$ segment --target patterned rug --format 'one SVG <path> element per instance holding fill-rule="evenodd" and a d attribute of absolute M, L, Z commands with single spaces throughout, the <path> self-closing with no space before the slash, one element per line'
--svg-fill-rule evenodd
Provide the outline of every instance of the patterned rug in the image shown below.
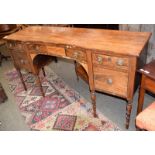
<path fill-rule="evenodd" d="M 45 93 L 45 98 L 42 97 L 39 87 L 36 86 L 36 79 L 32 74 L 24 72 L 22 73 L 28 90 L 26 91 L 23 90 L 23 86 L 15 69 L 10 71 L 5 74 L 9 82 L 9 86 L 10 90 L 15 96 L 16 102 L 23 117 L 25 121 L 31 130 L 36 130 L 43 131 L 52 130 L 75 131 L 112 131 L 121 130 L 117 126 L 98 111 L 97 112 L 98 117 L 96 118 L 93 117 L 92 105 L 88 102 L 77 92 L 71 88 L 59 77 L 49 68 L 47 66 L 45 69 L 46 73 L 46 77 L 43 77 L 42 72 L 40 75 L 42 83 L 43 88 Z"/>

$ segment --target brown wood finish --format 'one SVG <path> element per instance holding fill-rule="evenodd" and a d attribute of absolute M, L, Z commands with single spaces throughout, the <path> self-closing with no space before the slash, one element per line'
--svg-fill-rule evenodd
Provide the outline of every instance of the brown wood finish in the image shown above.
<path fill-rule="evenodd" d="M 119 96 L 126 98 L 127 96 L 127 90 L 128 78 L 128 74 L 123 72 L 119 72 L 114 70 L 106 69 L 99 67 L 94 67 L 94 82 L 95 88 L 96 90 L 100 90 L 106 92 L 107 92 L 114 95 Z"/>
<path fill-rule="evenodd" d="M 141 83 L 139 91 L 138 105 L 137 110 L 137 115 L 142 111 L 143 107 L 144 98 L 146 90 L 148 90 L 150 92 L 155 93 L 155 60 L 153 60 L 153 61 L 146 65 L 142 68 L 140 68 L 144 70 L 139 70 L 139 71 L 142 75 Z"/>
<path fill-rule="evenodd" d="M 61 57 L 74 60 L 84 67 L 81 69 L 85 69 L 84 73 L 86 74 L 85 79 L 88 77 L 88 82 L 90 87 L 92 103 L 93 104 L 94 116 L 97 116 L 96 111 L 96 98 L 95 94 L 96 88 L 103 92 L 116 95 L 127 99 L 128 103 L 126 113 L 127 114 L 126 125 L 127 129 L 129 125 L 130 116 L 132 105 L 133 92 L 136 67 L 137 60 L 149 39 L 151 34 L 147 32 L 132 32 L 111 30 L 91 29 L 77 28 L 55 27 L 50 27 L 32 26 L 6 37 L 5 38 L 8 42 L 8 47 L 11 51 L 16 68 L 23 68 L 27 69 L 27 67 L 18 63 L 17 59 L 14 58 L 20 54 L 18 53 L 22 50 L 25 56 L 24 59 L 29 63 L 30 69 L 32 73 L 37 74 L 37 72 L 33 63 L 36 56 L 40 54 Z M 105 79 L 111 77 L 114 79 L 114 84 L 110 85 L 107 84 Z M 20 42 L 22 46 L 18 45 Z"/>
<path fill-rule="evenodd" d="M 66 52 L 66 56 L 71 58 L 77 61 L 81 62 L 86 63 L 86 59 L 87 61 L 86 56 L 86 52 L 81 50 L 75 49 L 67 49 Z"/>
<path fill-rule="evenodd" d="M 94 65 L 103 66 L 101 67 L 107 68 L 114 69 L 126 72 L 128 71 L 128 64 L 129 58 L 119 57 L 115 57 L 111 55 L 105 55 L 97 54 L 93 54 L 93 61 Z"/>

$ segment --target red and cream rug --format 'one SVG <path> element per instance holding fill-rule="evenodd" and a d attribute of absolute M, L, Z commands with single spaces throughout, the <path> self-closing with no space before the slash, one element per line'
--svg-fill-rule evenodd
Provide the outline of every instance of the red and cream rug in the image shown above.
<path fill-rule="evenodd" d="M 92 108 L 91 103 L 87 102 L 80 94 L 71 88 L 59 77 L 49 68 L 45 67 L 46 75 L 45 79 L 42 74 L 40 75 L 42 82 L 43 89 L 46 94 L 45 98 L 41 97 L 40 89 L 36 85 L 36 79 L 32 74 L 23 72 L 24 80 L 28 89 L 27 91 L 24 91 L 21 82 L 17 73 L 15 69 L 10 71 L 5 74 L 9 82 L 9 86 L 10 90 L 14 95 L 20 112 L 28 126 L 29 126 L 31 130 L 35 130 L 44 131 L 51 130 L 74 131 L 114 131 L 121 130 L 117 126 L 97 110 L 98 117 L 94 118 L 92 114 Z"/>

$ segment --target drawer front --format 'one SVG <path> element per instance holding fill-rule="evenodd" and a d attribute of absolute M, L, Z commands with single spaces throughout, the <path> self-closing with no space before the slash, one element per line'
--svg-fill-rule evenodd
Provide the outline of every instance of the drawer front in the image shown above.
<path fill-rule="evenodd" d="M 93 62 L 94 64 L 103 66 L 107 68 L 116 69 L 124 71 L 128 71 L 128 64 L 129 66 L 128 58 L 117 57 L 105 55 L 95 54 L 93 54 Z"/>
<path fill-rule="evenodd" d="M 24 52 L 24 48 L 22 43 L 18 42 L 9 42 L 8 44 L 8 48 L 12 50 L 10 51 L 17 52 Z"/>
<path fill-rule="evenodd" d="M 27 54 L 26 53 L 22 53 L 22 54 L 19 52 L 12 52 L 12 55 L 14 63 L 17 67 L 27 69 L 25 70 L 31 71 L 31 67 L 29 61 L 27 57 Z"/>
<path fill-rule="evenodd" d="M 128 74 L 123 72 L 120 72 L 112 70 L 106 69 L 99 67 L 94 67 L 94 81 L 95 87 L 97 90 L 104 91 L 110 93 L 114 95 L 118 95 L 123 97 L 127 97 L 127 93 L 128 79 Z"/>
<path fill-rule="evenodd" d="M 47 53 L 47 50 L 46 45 L 36 44 L 27 44 L 27 48 L 29 52 L 34 53 L 38 53 L 39 54 L 43 53 Z"/>
<path fill-rule="evenodd" d="M 27 44 L 27 47 L 28 51 L 32 53 L 45 54 L 56 56 L 63 56 L 64 57 L 65 56 L 65 52 L 64 48 L 60 47 L 52 46 L 48 45 L 36 44 Z"/>
<path fill-rule="evenodd" d="M 67 49 L 66 52 L 66 56 L 74 59 L 80 62 L 86 63 L 86 55 L 85 51 L 80 50 L 76 49 Z"/>
<path fill-rule="evenodd" d="M 61 47 L 51 46 L 46 46 L 47 51 L 49 55 L 60 56 L 64 57 L 67 55 L 65 53 L 65 49 Z"/>

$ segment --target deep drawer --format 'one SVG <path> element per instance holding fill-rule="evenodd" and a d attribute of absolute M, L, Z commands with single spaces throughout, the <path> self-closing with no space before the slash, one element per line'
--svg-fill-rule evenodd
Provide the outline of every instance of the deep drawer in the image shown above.
<path fill-rule="evenodd" d="M 119 72 L 114 70 L 106 69 L 99 67 L 94 67 L 94 79 L 95 89 L 103 91 L 110 93 L 114 95 L 118 95 L 123 97 L 127 97 L 127 93 L 128 79 L 128 74 L 123 72 Z"/>

